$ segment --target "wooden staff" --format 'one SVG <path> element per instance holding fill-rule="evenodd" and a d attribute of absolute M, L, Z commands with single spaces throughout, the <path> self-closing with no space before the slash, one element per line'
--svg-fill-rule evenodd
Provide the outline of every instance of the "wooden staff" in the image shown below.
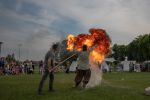
<path fill-rule="evenodd" d="M 50 72 L 54 70 L 63 63 L 74 56 L 78 54 L 74 54 L 69 57 L 62 61 L 57 65 L 48 71 Z"/>

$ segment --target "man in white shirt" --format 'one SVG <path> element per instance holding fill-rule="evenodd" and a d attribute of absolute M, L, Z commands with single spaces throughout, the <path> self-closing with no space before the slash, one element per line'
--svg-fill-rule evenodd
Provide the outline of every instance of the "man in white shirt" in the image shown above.
<path fill-rule="evenodd" d="M 89 61 L 89 57 L 90 53 L 93 49 L 92 47 L 89 51 L 87 48 L 87 45 L 83 45 L 82 47 L 82 51 L 80 53 L 79 51 L 78 60 L 77 73 L 75 79 L 75 87 L 79 87 L 78 86 L 81 82 L 83 78 L 83 87 L 84 89 L 89 81 L 91 74 L 90 66 Z"/>

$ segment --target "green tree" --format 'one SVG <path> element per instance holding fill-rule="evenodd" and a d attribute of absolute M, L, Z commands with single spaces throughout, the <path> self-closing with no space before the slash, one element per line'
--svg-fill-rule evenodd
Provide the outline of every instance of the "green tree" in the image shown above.
<path fill-rule="evenodd" d="M 125 45 L 120 45 L 114 44 L 113 48 L 112 48 L 114 53 L 113 56 L 115 59 L 120 61 L 124 60 L 125 56 L 127 56 L 127 46 Z"/>
<path fill-rule="evenodd" d="M 150 60 L 150 34 L 144 34 L 146 35 L 141 35 L 134 39 L 128 46 L 128 56 L 130 60 L 136 60 L 140 62 L 147 60 Z"/>

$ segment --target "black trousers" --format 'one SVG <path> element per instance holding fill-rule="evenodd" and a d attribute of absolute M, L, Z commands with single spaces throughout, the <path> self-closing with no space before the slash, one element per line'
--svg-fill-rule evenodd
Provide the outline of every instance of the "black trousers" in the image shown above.
<path fill-rule="evenodd" d="M 39 84 L 38 91 L 39 92 L 41 92 L 43 87 L 44 82 L 49 75 L 49 91 L 53 89 L 54 76 L 54 72 L 49 72 L 48 69 L 46 69 Z"/>

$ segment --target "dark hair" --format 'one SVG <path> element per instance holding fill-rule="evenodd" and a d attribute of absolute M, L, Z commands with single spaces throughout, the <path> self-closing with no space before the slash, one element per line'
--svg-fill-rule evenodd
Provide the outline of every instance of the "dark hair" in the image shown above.
<path fill-rule="evenodd" d="M 58 44 L 53 44 L 52 47 L 52 49 L 56 50 L 58 48 Z"/>
<path fill-rule="evenodd" d="M 87 45 L 83 45 L 82 48 L 83 51 L 87 51 Z"/>

